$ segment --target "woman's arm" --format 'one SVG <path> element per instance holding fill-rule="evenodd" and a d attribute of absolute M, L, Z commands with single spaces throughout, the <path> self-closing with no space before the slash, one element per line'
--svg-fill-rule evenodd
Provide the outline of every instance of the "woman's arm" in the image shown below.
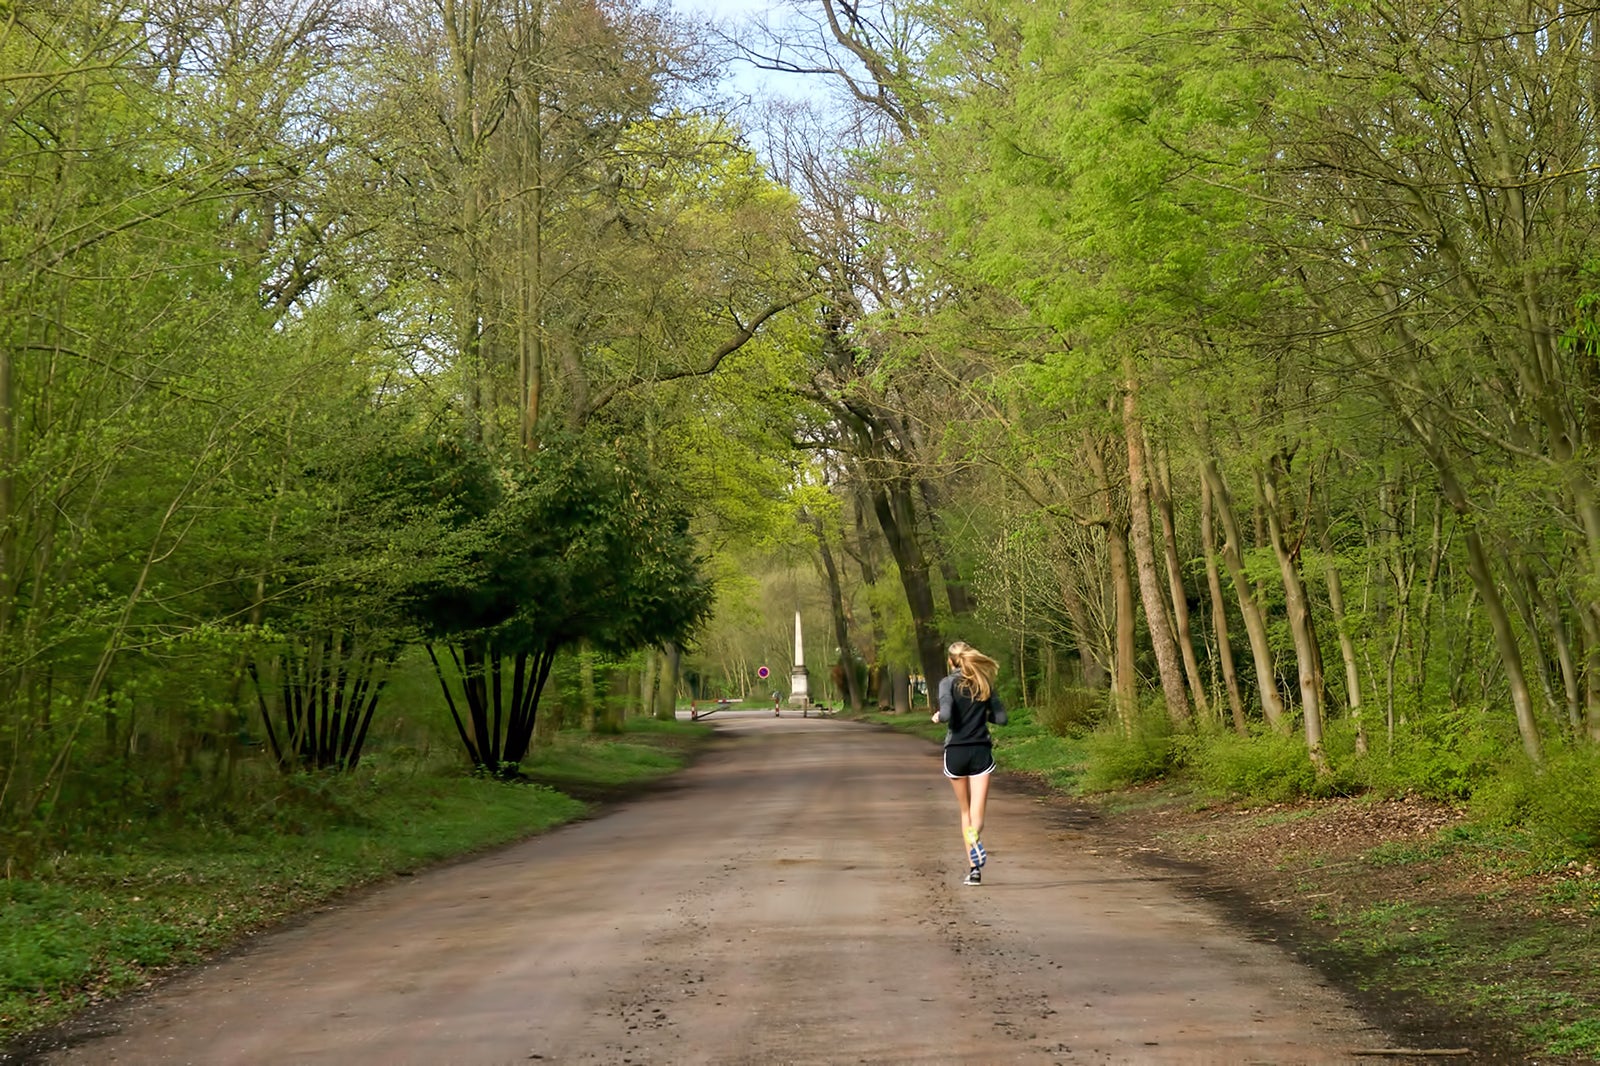
<path fill-rule="evenodd" d="M 953 709 L 953 691 L 954 675 L 948 675 L 939 681 L 938 692 L 938 708 L 932 720 L 936 722 L 950 722 Z"/>

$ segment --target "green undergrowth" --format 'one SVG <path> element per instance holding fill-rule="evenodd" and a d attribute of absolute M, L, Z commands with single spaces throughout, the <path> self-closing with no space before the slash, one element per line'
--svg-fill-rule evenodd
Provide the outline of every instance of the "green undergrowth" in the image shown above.
<path fill-rule="evenodd" d="M 1515 1035 L 1522 1045 L 1545 1055 L 1600 1061 L 1600 889 L 1592 869 L 1556 860 L 1548 848 L 1526 832 L 1485 831 L 1476 826 L 1456 826 L 1417 848 L 1376 847 L 1361 859 L 1370 868 L 1404 876 L 1409 885 L 1384 898 L 1354 900 L 1312 915 L 1330 936 L 1329 948 L 1347 969 L 1361 974 L 1363 986 L 1386 995 L 1409 992 L 1438 1004 L 1449 1014 Z M 1461 891 L 1455 886 L 1479 884 L 1488 873 L 1493 887 Z"/>
<path fill-rule="evenodd" d="M 1088 764 L 1088 750 L 1083 738 L 1071 735 L 1059 735 L 1046 726 L 1032 708 L 1022 707 L 1011 710 L 1008 725 L 993 729 L 996 760 L 1001 769 L 1029 774 L 1068 794 L 1076 794 L 1082 791 L 1084 774 Z"/>
<path fill-rule="evenodd" d="M 1011 725 L 993 730 L 1001 768 L 1034 774 L 1063 792 L 1087 797 L 1125 832 L 1150 834 L 1166 850 L 1202 865 L 1221 862 L 1220 878 L 1237 878 L 1249 895 L 1287 899 L 1328 965 L 1380 1000 L 1412 996 L 1468 1027 L 1510 1038 L 1533 1053 L 1567 1062 L 1600 1061 L 1600 794 L 1600 752 L 1553 742 L 1540 770 L 1524 765 L 1516 739 L 1497 726 L 1477 725 L 1432 751 L 1368 736 L 1368 752 L 1358 755 L 1353 729 L 1335 722 L 1326 736 L 1330 772 L 1320 775 L 1310 763 L 1302 736 L 1259 730 L 1244 738 L 1220 729 L 1178 732 L 1154 706 L 1142 713 L 1131 731 L 1110 720 L 1059 730 L 1060 718 L 1013 710 Z M 1291 858 L 1281 847 L 1304 849 L 1329 810 L 1347 810 L 1356 818 L 1365 805 L 1410 799 L 1467 812 L 1468 819 L 1423 832 L 1406 829 L 1359 852 L 1322 859 Z M 866 717 L 936 741 L 943 733 L 924 713 Z M 1254 842 L 1219 859 L 1214 850 L 1217 835 Z M 1209 818 L 1177 831 L 1173 813 Z M 1298 828 L 1287 845 L 1285 829 Z"/>
<path fill-rule="evenodd" d="M 1007 725 L 991 727 L 996 762 L 1001 770 L 1029 774 L 1066 793 L 1075 794 L 1081 790 L 1081 780 L 1088 757 L 1085 741 L 1081 737 L 1059 735 L 1047 726 L 1031 707 L 1009 709 Z M 921 708 L 905 714 L 870 711 L 858 716 L 861 720 L 889 726 L 897 730 L 937 741 L 944 737 L 946 726 L 931 721 L 931 713 Z"/>
<path fill-rule="evenodd" d="M 711 732 L 710 724 L 637 718 L 627 723 L 626 732 L 618 737 L 577 733 L 561 734 L 551 746 L 536 749 L 519 765 L 523 776 L 559 789 L 565 784 L 587 789 L 622 786 L 655 779 L 682 766 L 685 752 Z"/>
<path fill-rule="evenodd" d="M 1600 865 L 1576 856 L 1569 842 L 1537 825 L 1505 826 L 1476 819 L 1424 831 L 1406 828 L 1353 854 L 1305 858 L 1305 850 L 1320 826 L 1343 817 L 1359 823 L 1365 807 L 1385 804 L 1379 795 L 1258 807 L 1218 802 L 1213 794 L 1172 779 L 1159 786 L 1098 795 L 1096 802 L 1135 832 L 1144 815 L 1185 810 L 1207 819 L 1175 831 L 1164 818 L 1150 831 L 1166 853 L 1219 867 L 1253 898 L 1276 897 L 1308 930 L 1300 942 L 1379 1001 L 1431 1002 L 1440 1016 L 1459 1020 L 1463 1028 L 1514 1040 L 1529 1053 L 1572 1061 L 1600 1061 Z M 1283 829 L 1302 825 L 1292 843 L 1285 843 Z M 1224 840 L 1222 857 L 1213 849 Z"/>
<path fill-rule="evenodd" d="M 397 772 L 378 758 L 356 775 L 284 778 L 258 828 L 240 829 L 223 820 L 130 826 L 118 840 L 59 851 L 24 877 L 0 880 L 0 1044 L 62 1018 L 92 1002 L 138 986 L 160 969 L 196 961 L 236 943 L 241 937 L 328 901 L 349 889 L 445 860 L 518 840 L 580 817 L 589 806 L 547 784 L 556 778 L 580 792 L 655 779 L 681 766 L 693 744 L 709 728 L 685 723 L 630 722 L 626 733 L 602 739 L 564 734 L 523 765 L 545 781 L 509 783 L 441 768 Z"/>

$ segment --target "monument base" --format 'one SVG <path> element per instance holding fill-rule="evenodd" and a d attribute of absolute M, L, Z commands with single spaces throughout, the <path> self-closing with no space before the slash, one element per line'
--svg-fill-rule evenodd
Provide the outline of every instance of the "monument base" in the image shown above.
<path fill-rule="evenodd" d="M 792 707 L 804 708 L 810 705 L 808 670 L 803 666 L 798 666 L 793 669 L 791 676 L 791 694 L 788 701 Z"/>

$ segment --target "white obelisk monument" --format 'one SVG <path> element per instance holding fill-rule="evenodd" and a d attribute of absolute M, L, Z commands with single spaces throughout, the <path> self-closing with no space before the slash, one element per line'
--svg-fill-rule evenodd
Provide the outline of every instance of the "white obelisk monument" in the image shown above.
<path fill-rule="evenodd" d="M 801 615 L 798 609 L 795 614 L 795 646 L 794 663 L 791 678 L 791 691 L 790 702 L 792 707 L 805 709 L 809 704 L 809 696 L 808 673 L 804 663 Z"/>

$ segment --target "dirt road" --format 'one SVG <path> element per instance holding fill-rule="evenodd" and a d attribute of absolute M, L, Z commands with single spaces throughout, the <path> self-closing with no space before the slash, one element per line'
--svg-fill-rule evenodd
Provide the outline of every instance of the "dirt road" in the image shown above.
<path fill-rule="evenodd" d="M 394 883 L 174 980 L 97 1020 L 100 1037 L 45 1056 L 45 1063 L 341 1064 L 664 1063 L 1347 1063 L 1388 1042 L 1335 993 L 1273 946 L 1251 942 L 1205 906 L 1111 858 L 1087 854 L 1080 833 L 997 777 L 985 838 L 991 855 L 982 888 L 964 888 L 957 815 L 933 746 L 856 723 L 720 713 L 714 749 L 665 791 L 497 854 Z"/>

